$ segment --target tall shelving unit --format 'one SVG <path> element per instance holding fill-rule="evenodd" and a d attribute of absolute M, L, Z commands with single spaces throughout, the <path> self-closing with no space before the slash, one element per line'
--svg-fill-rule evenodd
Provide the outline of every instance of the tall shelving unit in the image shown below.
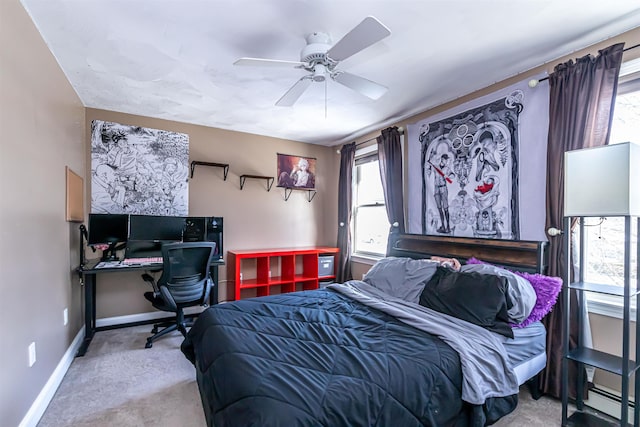
<path fill-rule="evenodd" d="M 631 254 L 634 244 L 637 252 L 636 260 L 640 260 L 640 246 L 632 240 L 632 226 L 634 220 L 636 236 L 640 226 L 640 218 L 632 216 L 624 216 L 625 226 L 624 259 L 624 287 L 611 284 L 587 282 L 584 278 L 585 260 L 584 217 L 564 217 L 564 244 L 566 268 L 563 292 L 565 313 L 564 326 L 562 381 L 562 426 L 576 426 L 587 425 L 591 426 L 608 425 L 584 410 L 584 399 L 582 389 L 584 366 L 589 365 L 619 375 L 621 379 L 621 403 L 620 426 L 628 426 L 629 392 L 630 378 L 640 367 L 639 363 L 631 359 L 630 350 L 631 316 L 631 298 L 636 298 L 636 326 L 640 324 L 640 263 L 636 262 L 636 278 L 633 284 L 631 277 Z M 584 313 L 585 291 L 623 297 L 622 355 L 620 356 L 584 347 L 580 341 L 574 349 L 569 349 L 570 314 L 570 299 L 569 295 L 571 288 L 577 292 L 579 309 L 578 313 Z M 577 362 L 578 371 L 576 405 L 577 411 L 568 417 L 568 364 L 570 360 Z M 571 254 L 573 247 L 571 240 L 570 226 L 573 218 L 578 219 L 580 240 L 578 260 L 579 268 L 577 280 L 571 281 Z M 633 426 L 638 427 L 640 423 L 640 371 L 635 375 L 634 388 L 634 413 Z M 640 327 L 635 328 L 635 354 L 640 356 Z M 580 316 L 577 320 L 579 329 L 583 320 Z"/>
<path fill-rule="evenodd" d="M 632 249 L 640 256 L 637 240 L 638 228 L 640 224 L 640 145 L 628 142 L 566 151 L 564 155 L 564 236 L 565 272 L 563 293 L 565 307 L 562 370 L 562 425 L 583 426 L 612 425 L 584 410 L 584 404 L 581 386 L 584 382 L 584 366 L 588 365 L 619 375 L 621 379 L 621 402 L 620 425 L 627 427 L 629 416 L 629 389 L 631 376 L 635 373 L 633 426 L 640 427 L 640 379 L 639 364 L 631 359 L 630 344 L 631 322 L 631 299 L 635 297 L 637 308 L 636 312 L 635 355 L 640 358 L 640 269 L 636 255 L 636 278 L 632 283 Z M 614 354 L 586 348 L 579 338 L 575 348 L 569 348 L 569 336 L 571 320 L 570 297 L 572 290 L 576 292 L 578 308 L 577 325 L 580 331 L 585 311 L 585 291 L 608 295 L 622 297 L 623 305 L 622 334 L 622 351 Z M 622 287 L 611 283 L 594 283 L 585 281 L 585 264 L 590 261 L 585 258 L 585 218 L 597 218 L 615 217 L 624 219 L 623 278 Z M 568 418 L 568 373 L 569 361 L 574 361 L 578 368 L 576 403 L 577 411 Z M 571 226 L 575 219 L 579 222 L 580 241 L 578 259 L 579 270 L 575 281 L 572 276 L 572 258 L 573 246 Z"/>

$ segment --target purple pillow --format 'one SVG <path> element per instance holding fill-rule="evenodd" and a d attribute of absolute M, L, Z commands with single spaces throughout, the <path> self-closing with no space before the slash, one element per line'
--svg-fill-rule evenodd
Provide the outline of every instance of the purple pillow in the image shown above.
<path fill-rule="evenodd" d="M 537 299 L 531 314 L 522 323 L 511 326 L 515 327 L 522 328 L 542 319 L 551 311 L 557 300 L 559 294 L 562 288 L 562 279 L 558 277 L 547 276 L 536 273 L 535 274 L 516 271 L 512 272 L 529 281 L 534 289 Z M 467 260 L 467 264 L 489 264 L 475 258 L 471 258 Z"/>

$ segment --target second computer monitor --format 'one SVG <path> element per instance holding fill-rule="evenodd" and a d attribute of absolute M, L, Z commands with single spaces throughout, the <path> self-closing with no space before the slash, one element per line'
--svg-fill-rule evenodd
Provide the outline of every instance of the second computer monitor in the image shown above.
<path fill-rule="evenodd" d="M 207 241 L 216 243 L 215 259 L 221 259 L 223 255 L 223 217 L 182 217 L 139 215 L 130 215 L 129 222 L 129 233 L 126 252 L 126 258 L 153 257 L 161 256 L 161 247 L 163 243 L 185 241 L 183 242 Z"/>
<path fill-rule="evenodd" d="M 183 231 L 185 224 L 185 217 L 163 216 L 141 215 L 130 215 L 129 226 L 129 240 L 146 241 L 181 241 Z"/>
<path fill-rule="evenodd" d="M 124 258 L 135 258 L 162 257 L 161 247 L 163 243 L 179 242 L 182 240 L 182 236 L 185 223 L 185 217 L 143 215 L 142 215 L 130 215 L 129 224 L 129 237 Z"/>

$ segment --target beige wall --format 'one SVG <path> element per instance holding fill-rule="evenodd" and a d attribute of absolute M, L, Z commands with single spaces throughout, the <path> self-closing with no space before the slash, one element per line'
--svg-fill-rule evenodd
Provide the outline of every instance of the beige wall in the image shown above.
<path fill-rule="evenodd" d="M 227 250 L 293 247 L 320 245 L 335 246 L 337 235 L 337 189 L 339 156 L 333 148 L 249 134 L 94 109 L 86 109 L 86 174 L 90 176 L 90 141 L 91 121 L 96 119 L 185 133 L 189 135 L 190 160 L 230 164 L 227 180 L 223 180 L 223 169 L 196 165 L 194 176 L 189 183 L 189 216 L 222 216 L 224 220 L 224 241 L 225 259 Z M 97 319 L 155 311 L 142 295 L 149 287 L 136 273 L 120 273 L 98 276 L 97 299 Z M 316 194 L 312 201 L 308 201 L 306 191 L 294 191 L 286 202 L 283 189 L 276 187 L 276 182 L 268 192 L 265 180 L 247 179 L 241 191 L 239 175 L 248 174 L 276 177 L 276 153 L 316 157 Z M 220 267 L 220 301 L 226 300 L 226 267 Z M 87 256 L 97 256 L 88 251 Z M 90 200 L 90 188 L 86 197 Z"/>
<path fill-rule="evenodd" d="M 84 108 L 18 0 L 3 0 L 0 4 L 0 130 L 0 191 L 2 202 L 0 213 L 0 293 L 2 300 L 0 311 L 0 343 L 0 426 L 16 426 L 23 418 L 68 348 L 81 326 L 80 287 L 72 270 L 78 261 L 78 241 L 77 224 L 65 222 L 65 165 L 83 176 L 85 171 Z M 28 367 L 28 345 L 35 341 L 37 360 L 33 367 Z M 70 324 L 63 327 L 63 311 L 69 307 Z"/>

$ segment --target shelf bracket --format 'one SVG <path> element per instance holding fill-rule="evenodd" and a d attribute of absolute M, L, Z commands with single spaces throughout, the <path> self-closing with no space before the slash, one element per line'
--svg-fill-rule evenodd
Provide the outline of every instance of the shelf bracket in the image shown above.
<path fill-rule="evenodd" d="M 317 192 L 315 191 L 317 190 L 308 190 L 308 202 L 311 202 L 315 196 Z"/>
<path fill-rule="evenodd" d="M 306 190 L 307 192 L 307 198 L 308 202 L 311 202 L 315 196 L 317 192 L 316 190 Z M 288 200 L 294 188 L 286 187 L 284 190 L 285 197 L 285 201 L 289 201 Z M 305 189 L 301 189 L 299 190 L 303 190 Z"/>
<path fill-rule="evenodd" d="M 227 179 L 229 168 L 229 164 L 218 163 L 210 162 L 196 161 L 192 161 L 190 165 L 190 177 L 193 178 L 195 170 L 195 166 L 198 165 L 215 167 L 219 167 L 223 168 L 224 178 L 225 182 Z"/>
<path fill-rule="evenodd" d="M 240 189 L 242 190 L 244 186 L 245 182 L 247 178 L 258 179 L 265 179 L 267 183 L 267 191 L 270 191 L 274 182 L 274 177 L 265 176 L 257 175 L 253 175 L 243 174 L 245 175 L 240 175 Z"/>

